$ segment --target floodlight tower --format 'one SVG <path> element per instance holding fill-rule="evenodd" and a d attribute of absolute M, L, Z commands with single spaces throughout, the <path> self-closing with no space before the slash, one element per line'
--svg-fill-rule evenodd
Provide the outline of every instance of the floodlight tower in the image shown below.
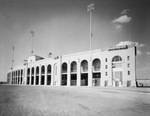
<path fill-rule="evenodd" d="M 14 47 L 13 45 L 12 52 L 12 64 L 11 68 L 12 72 L 11 74 L 12 76 L 11 80 L 11 84 L 14 84 L 12 83 L 13 79 L 12 81 L 13 75 L 13 71 L 14 59 Z"/>
<path fill-rule="evenodd" d="M 34 31 L 32 31 L 30 32 L 32 41 L 31 52 L 31 56 L 35 55 L 32 53 L 34 53 L 33 50 L 33 43 Z"/>
<path fill-rule="evenodd" d="M 87 8 L 87 12 L 90 12 L 90 52 L 92 49 L 92 12 L 94 9 L 95 4 L 93 3 L 92 3 L 88 5 Z"/>

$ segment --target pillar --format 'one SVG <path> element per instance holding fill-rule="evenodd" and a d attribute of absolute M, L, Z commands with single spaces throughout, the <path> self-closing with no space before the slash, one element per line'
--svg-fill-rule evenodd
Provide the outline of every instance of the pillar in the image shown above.
<path fill-rule="evenodd" d="M 90 57 L 90 59 L 88 63 L 88 86 L 92 86 L 92 57 Z"/>
<path fill-rule="evenodd" d="M 45 78 L 44 82 L 45 80 L 44 84 L 46 87 L 47 83 L 47 64 L 45 64 Z"/>
<path fill-rule="evenodd" d="M 77 86 L 81 86 L 81 72 L 80 59 L 78 59 L 77 64 Z"/>
<path fill-rule="evenodd" d="M 34 86 L 36 82 L 36 66 L 34 66 Z"/>
<path fill-rule="evenodd" d="M 54 84 L 54 70 L 55 66 L 54 68 L 55 65 L 52 64 L 51 67 L 51 84 L 49 85 L 53 86 Z"/>
<path fill-rule="evenodd" d="M 67 86 L 70 86 L 70 81 L 71 71 L 70 62 L 69 60 L 67 67 Z"/>
<path fill-rule="evenodd" d="M 41 85 L 41 65 L 39 65 L 39 85 Z"/>
<path fill-rule="evenodd" d="M 31 76 L 32 72 L 32 68 L 30 66 L 30 77 L 29 81 L 30 79 L 29 85 L 31 85 L 31 80 L 32 74 Z"/>

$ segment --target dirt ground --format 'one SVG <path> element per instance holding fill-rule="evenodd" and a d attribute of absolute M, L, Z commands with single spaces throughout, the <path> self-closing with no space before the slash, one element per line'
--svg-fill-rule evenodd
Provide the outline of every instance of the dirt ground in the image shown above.
<path fill-rule="evenodd" d="M 150 94 L 145 92 L 141 92 L 142 90 L 139 92 L 129 91 L 117 89 L 112 89 L 106 88 L 106 89 L 98 87 L 54 87 L 48 86 L 30 86 L 8 85 L 0 85 L 0 116 L 150 116 Z"/>

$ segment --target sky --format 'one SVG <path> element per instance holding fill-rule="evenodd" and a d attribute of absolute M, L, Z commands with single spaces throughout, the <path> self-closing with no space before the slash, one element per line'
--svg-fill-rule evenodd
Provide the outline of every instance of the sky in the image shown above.
<path fill-rule="evenodd" d="M 90 21 L 89 12 L 87 12 L 87 5 L 91 3 L 95 4 L 95 8 L 92 14 L 92 50 L 99 49 L 106 49 L 116 45 L 121 45 L 135 43 L 137 46 L 138 52 L 136 64 L 137 64 L 137 69 L 142 69 L 146 67 L 150 67 L 150 4 L 149 0 L 0 0 L 0 65 L 0 81 L 6 81 L 7 70 L 10 70 L 12 63 L 12 50 L 14 45 L 14 66 L 22 65 L 24 60 L 26 60 L 31 54 L 32 39 L 33 37 L 33 48 L 34 54 L 47 58 L 50 51 L 54 57 L 56 56 L 79 52 L 87 51 L 90 49 L 89 38 L 89 23 Z M 32 37 L 30 31 L 34 31 L 34 36 Z"/>

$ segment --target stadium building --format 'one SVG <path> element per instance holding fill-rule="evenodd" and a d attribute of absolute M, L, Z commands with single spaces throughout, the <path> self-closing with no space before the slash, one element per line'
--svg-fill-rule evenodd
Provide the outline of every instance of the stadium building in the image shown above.
<path fill-rule="evenodd" d="M 37 86 L 35 85 L 52 86 L 98 86 L 127 87 L 135 87 L 136 85 L 136 49 L 135 45 L 125 45 L 123 46 L 116 46 L 106 50 L 96 50 L 65 55 L 60 56 L 55 58 L 47 58 L 45 59 L 39 56 L 34 55 L 28 58 L 27 62 L 20 66 L 14 67 L 9 71 L 7 75 L 7 79 L 8 83 L 13 84 L 26 85 L 30 85 Z"/>

